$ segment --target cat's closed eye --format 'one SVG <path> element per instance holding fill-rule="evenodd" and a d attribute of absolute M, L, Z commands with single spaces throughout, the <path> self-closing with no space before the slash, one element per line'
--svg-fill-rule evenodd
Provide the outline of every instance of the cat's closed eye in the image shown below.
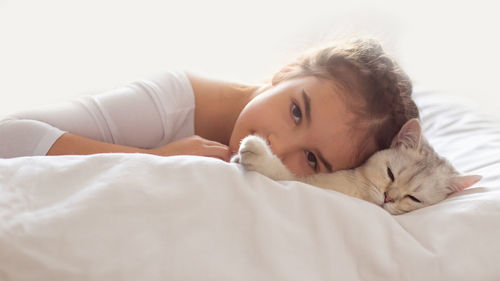
<path fill-rule="evenodd" d="M 387 167 L 387 173 L 389 177 L 391 180 L 392 181 L 394 182 L 395 179 L 391 169 L 389 168 L 391 167 Z"/>
<path fill-rule="evenodd" d="M 411 195 L 406 195 L 406 197 L 407 197 L 414 201 L 418 203 L 421 203 L 421 201 L 415 197 Z"/>

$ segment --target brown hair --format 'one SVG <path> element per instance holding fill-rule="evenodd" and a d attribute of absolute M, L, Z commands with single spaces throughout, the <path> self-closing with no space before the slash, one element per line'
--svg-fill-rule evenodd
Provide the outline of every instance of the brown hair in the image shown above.
<path fill-rule="evenodd" d="M 350 93 L 345 99 L 350 103 L 350 107 L 357 117 L 353 125 L 357 132 L 365 132 L 362 138 L 362 142 L 358 144 L 358 155 L 363 162 L 373 152 L 368 151 L 368 142 L 373 141 L 376 150 L 388 148 L 392 140 L 404 123 L 410 119 L 419 117 L 418 109 L 411 97 L 412 91 L 412 84 L 409 78 L 394 60 L 385 53 L 381 45 L 376 40 L 358 38 L 342 41 L 337 41 L 328 45 L 313 50 L 300 57 L 280 70 L 272 79 L 273 85 L 285 80 L 310 75 L 333 81 L 335 85 L 341 87 L 344 93 Z"/>

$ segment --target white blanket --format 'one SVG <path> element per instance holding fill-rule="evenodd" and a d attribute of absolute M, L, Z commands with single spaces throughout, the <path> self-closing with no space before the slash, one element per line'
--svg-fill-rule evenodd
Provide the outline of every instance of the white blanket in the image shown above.
<path fill-rule="evenodd" d="M 449 158 L 461 171 L 479 173 L 486 178 L 476 187 L 457 194 L 439 204 L 399 216 L 392 216 L 376 205 L 332 191 L 324 190 L 298 182 L 275 182 L 257 173 L 244 171 L 240 166 L 214 159 L 188 156 L 164 157 L 136 154 L 104 154 L 89 156 L 35 157 L 0 160 L 0 280 L 295 280 L 500 280 L 500 175 L 500 126 L 482 120 L 475 113 L 450 106 L 441 105 L 433 95 L 422 93 L 417 96 L 422 112 L 425 132 L 438 151 Z"/>

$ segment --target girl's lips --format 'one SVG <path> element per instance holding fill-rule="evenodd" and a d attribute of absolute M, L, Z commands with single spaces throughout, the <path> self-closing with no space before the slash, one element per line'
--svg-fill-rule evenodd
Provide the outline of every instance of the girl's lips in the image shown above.
<path fill-rule="evenodd" d="M 271 148 L 272 148 L 271 144 L 268 138 L 264 138 L 266 142 L 267 145 Z"/>

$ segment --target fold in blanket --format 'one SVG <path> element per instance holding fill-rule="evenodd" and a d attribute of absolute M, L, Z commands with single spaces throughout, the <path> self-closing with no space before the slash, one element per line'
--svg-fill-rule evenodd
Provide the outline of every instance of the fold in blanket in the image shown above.
<path fill-rule="evenodd" d="M 376 205 L 332 191 L 324 190 L 296 182 L 274 182 L 259 174 L 243 171 L 240 166 L 213 159 L 189 156 L 165 158 L 138 154 L 103 154 L 90 156 L 38 157 L 0 160 L 0 276 L 6 280 L 315 280 L 464 280 L 469 279 L 492 280 L 492 273 L 498 273 L 496 262 L 500 248 L 499 238 L 500 191 L 473 192 L 452 198 L 440 204 L 395 218 Z"/>

